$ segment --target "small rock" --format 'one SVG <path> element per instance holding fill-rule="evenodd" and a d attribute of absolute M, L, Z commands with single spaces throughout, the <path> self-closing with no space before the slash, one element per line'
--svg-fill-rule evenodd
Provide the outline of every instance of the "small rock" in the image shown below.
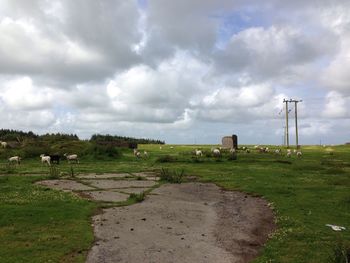
<path fill-rule="evenodd" d="M 134 228 L 131 228 L 130 231 L 134 231 Z"/>
<path fill-rule="evenodd" d="M 142 218 L 141 220 L 146 221 L 146 218 Z"/>

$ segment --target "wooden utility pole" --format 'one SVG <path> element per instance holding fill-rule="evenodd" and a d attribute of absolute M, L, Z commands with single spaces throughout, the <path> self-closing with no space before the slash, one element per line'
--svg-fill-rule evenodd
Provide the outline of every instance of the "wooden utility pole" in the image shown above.
<path fill-rule="evenodd" d="M 288 149 L 289 147 L 289 134 L 288 119 L 288 103 L 289 101 L 285 99 L 283 101 L 286 105 L 285 104 L 286 118 L 286 134 L 285 132 L 286 136 L 286 143 Z"/>
<path fill-rule="evenodd" d="M 295 104 L 295 121 L 296 137 L 296 146 L 297 150 L 299 148 L 298 137 L 298 122 L 297 117 L 298 119 L 297 114 L 297 103 L 302 102 L 302 100 L 294 100 L 290 99 L 289 103 L 290 101 L 291 103 L 294 102 Z"/>

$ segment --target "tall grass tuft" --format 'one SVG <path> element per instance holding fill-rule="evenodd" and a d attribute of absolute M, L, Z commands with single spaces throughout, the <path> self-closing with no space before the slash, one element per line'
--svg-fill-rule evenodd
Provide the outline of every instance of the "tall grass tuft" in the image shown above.
<path fill-rule="evenodd" d="M 137 202 L 142 202 L 145 198 L 145 193 L 143 192 L 139 193 L 131 193 L 129 196 L 129 200 L 135 200 Z"/>
<path fill-rule="evenodd" d="M 334 247 L 332 253 L 332 254 L 329 258 L 328 262 L 331 263 L 350 263 L 350 244 L 349 242 L 339 241 Z"/>
<path fill-rule="evenodd" d="M 162 181 L 166 181 L 172 183 L 182 183 L 183 179 L 185 174 L 184 169 L 178 170 L 170 170 L 166 168 L 162 168 L 161 170 L 160 179 Z"/>
<path fill-rule="evenodd" d="M 59 170 L 55 165 L 53 165 L 49 167 L 49 178 L 52 179 L 59 179 L 60 175 Z"/>

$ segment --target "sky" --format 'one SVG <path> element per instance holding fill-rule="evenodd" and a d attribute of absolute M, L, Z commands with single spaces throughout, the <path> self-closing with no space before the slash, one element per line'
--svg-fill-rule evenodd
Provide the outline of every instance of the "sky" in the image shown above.
<path fill-rule="evenodd" d="M 346 0 L 254 0 L 113 0 L 107 1 L 85 0 L 0 0 L 0 128 L 24 130 L 39 133 L 73 133 L 84 139 L 96 133 L 159 139 L 167 143 L 188 144 L 219 144 L 223 136 L 237 134 L 239 143 L 250 144 L 283 144 L 285 117 L 283 99 L 303 100 L 298 105 L 299 144 L 340 144 L 350 141 L 350 1 Z M 289 104 L 290 142 L 295 143 L 294 104 Z"/>

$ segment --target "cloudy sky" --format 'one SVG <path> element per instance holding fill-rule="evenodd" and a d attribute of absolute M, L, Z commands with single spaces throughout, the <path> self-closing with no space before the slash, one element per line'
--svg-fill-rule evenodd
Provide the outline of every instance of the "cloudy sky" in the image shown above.
<path fill-rule="evenodd" d="M 303 99 L 298 105 L 300 144 L 327 144 L 343 143 L 350 140 L 350 1 L 346 0 L 258 0 L 112 0 L 108 1 L 84 0 L 0 0 L 0 128 L 18 129 L 40 133 L 53 132 L 75 133 L 82 138 L 88 138 L 95 133 L 101 133 L 161 139 L 169 143 L 219 143 L 222 136 L 236 133 L 241 143 L 260 144 L 282 144 L 284 131 L 284 120 L 283 99 Z M 294 106 L 290 104 L 290 120 L 291 142 L 294 143 Z"/>

